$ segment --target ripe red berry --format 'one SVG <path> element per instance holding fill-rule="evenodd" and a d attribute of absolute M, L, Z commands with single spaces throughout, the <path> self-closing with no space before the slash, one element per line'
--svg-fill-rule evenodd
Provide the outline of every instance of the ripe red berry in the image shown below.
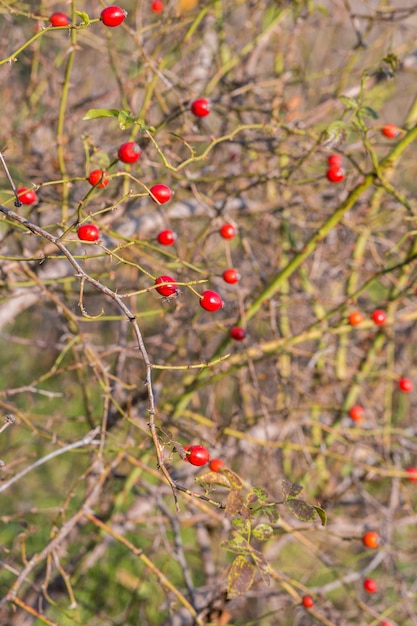
<path fill-rule="evenodd" d="M 334 153 L 334 154 L 329 155 L 327 159 L 327 162 L 330 167 L 335 166 L 339 167 L 341 166 L 343 161 L 343 157 L 339 154 L 338 153 Z"/>
<path fill-rule="evenodd" d="M 401 377 L 398 382 L 398 386 L 401 391 L 405 393 L 409 393 L 412 391 L 413 387 L 413 383 L 410 378 L 405 377 Z"/>
<path fill-rule="evenodd" d="M 394 626 L 392 622 L 385 620 L 383 620 L 380 624 L 380 626 Z"/>
<path fill-rule="evenodd" d="M 236 340 L 238 341 L 242 341 L 246 336 L 246 332 L 243 328 L 238 326 L 235 326 L 230 329 L 229 334 L 231 338 Z"/>
<path fill-rule="evenodd" d="M 333 166 L 330 166 L 326 173 L 326 175 L 329 181 L 333 183 L 338 183 L 344 180 L 345 176 L 344 170 L 339 166 L 335 165 L 331 165 Z"/>
<path fill-rule="evenodd" d="M 407 466 L 406 471 L 408 475 L 408 481 L 413 482 L 417 482 L 417 467 L 408 467 Z"/>
<path fill-rule="evenodd" d="M 198 445 L 191 446 L 185 446 L 186 455 L 185 460 L 192 464 L 196 466 L 202 466 L 209 462 L 210 458 L 209 452 L 204 446 Z"/>
<path fill-rule="evenodd" d="M 80 240 L 85 241 L 94 242 L 98 240 L 100 236 L 100 232 L 98 227 L 93 224 L 82 224 L 78 229 L 77 233 Z"/>
<path fill-rule="evenodd" d="M 240 279 L 240 275 L 237 271 L 236 269 L 231 268 L 226 270 L 225 270 L 222 275 L 224 281 L 229 284 L 233 284 L 237 283 Z"/>
<path fill-rule="evenodd" d="M 163 184 L 156 184 L 150 188 L 150 193 L 152 200 L 158 204 L 163 204 L 167 202 L 171 199 L 172 195 L 172 191 L 167 185 Z"/>
<path fill-rule="evenodd" d="M 210 461 L 209 466 L 211 471 L 217 473 L 219 472 L 221 468 L 225 466 L 225 464 L 222 459 L 216 458 L 211 460 Z"/>
<path fill-rule="evenodd" d="M 394 139 L 394 138 L 398 137 L 401 132 L 400 128 L 393 124 L 387 124 L 382 127 L 381 131 L 384 136 L 390 139 Z"/>
<path fill-rule="evenodd" d="M 155 13 L 160 13 L 163 11 L 164 7 L 163 2 L 160 0 L 154 0 L 151 4 L 151 10 Z"/>
<path fill-rule="evenodd" d="M 211 290 L 207 290 L 202 293 L 200 300 L 200 306 L 207 311 L 214 312 L 220 309 L 225 305 L 221 297 L 217 292 Z"/>
<path fill-rule="evenodd" d="M 55 12 L 50 16 L 49 21 L 52 27 L 60 27 L 67 26 L 71 23 L 69 18 L 65 13 L 61 12 Z"/>
<path fill-rule="evenodd" d="M 377 583 L 374 579 L 368 578 L 363 581 L 363 586 L 364 590 L 368 593 L 374 593 L 377 591 L 378 587 Z"/>
<path fill-rule="evenodd" d="M 88 177 L 88 181 L 92 186 L 96 186 L 99 188 L 103 188 L 107 186 L 109 182 L 109 174 L 105 171 L 100 169 L 96 169 L 91 172 Z"/>
<path fill-rule="evenodd" d="M 154 283 L 158 285 L 162 283 L 166 283 L 161 286 L 156 288 L 159 294 L 165 297 L 168 297 L 178 293 L 178 288 L 177 284 L 173 278 L 167 275 L 163 275 L 158 277 Z"/>
<path fill-rule="evenodd" d="M 127 16 L 127 12 L 120 7 L 116 6 L 109 6 L 102 10 L 100 18 L 104 25 L 111 27 L 116 27 L 120 25 L 124 21 Z"/>
<path fill-rule="evenodd" d="M 37 195 L 35 191 L 35 190 L 24 187 L 17 189 L 17 191 L 18 197 L 22 204 L 29 205 L 35 203 L 37 200 Z"/>
<path fill-rule="evenodd" d="M 191 104 L 191 110 L 194 115 L 198 117 L 204 117 L 208 115 L 211 111 L 211 104 L 209 100 L 204 98 L 196 98 Z"/>
<path fill-rule="evenodd" d="M 361 313 L 357 311 L 354 311 L 356 312 L 352 312 L 348 317 L 348 320 L 350 325 L 355 326 L 360 325 L 363 321 L 363 317 Z"/>
<path fill-rule="evenodd" d="M 131 141 L 123 144 L 119 147 L 118 152 L 118 156 L 119 160 L 125 163 L 133 163 L 137 161 L 141 155 L 141 150 L 139 145 L 135 141 Z"/>
<path fill-rule="evenodd" d="M 364 545 L 365 546 L 369 548 L 378 548 L 379 546 L 379 542 L 380 542 L 378 533 L 374 531 L 366 531 L 362 537 L 362 541 Z"/>
<path fill-rule="evenodd" d="M 173 244 L 176 240 L 177 236 L 172 230 L 168 229 L 160 232 L 157 237 L 158 242 L 162 245 L 169 246 Z"/>
<path fill-rule="evenodd" d="M 236 233 L 236 228 L 233 224 L 229 223 L 224 223 L 226 224 L 223 224 L 219 231 L 220 235 L 225 239 L 233 239 Z"/>
<path fill-rule="evenodd" d="M 386 322 L 387 316 L 385 311 L 381 309 L 376 309 L 372 314 L 372 318 L 375 324 L 378 325 L 382 325 Z"/>
<path fill-rule="evenodd" d="M 352 420 L 356 422 L 359 421 L 363 420 L 364 411 L 365 413 L 364 408 L 360 405 L 353 405 L 349 411 L 349 415 Z"/>
<path fill-rule="evenodd" d="M 313 597 L 310 595 L 304 595 L 302 599 L 302 603 L 305 608 L 311 608 L 315 605 Z"/>

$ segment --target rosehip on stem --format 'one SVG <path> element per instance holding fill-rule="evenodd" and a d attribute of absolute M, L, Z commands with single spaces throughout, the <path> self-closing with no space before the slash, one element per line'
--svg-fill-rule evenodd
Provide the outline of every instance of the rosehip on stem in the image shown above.
<path fill-rule="evenodd" d="M 211 110 L 211 105 L 209 100 L 205 98 L 196 98 L 191 104 L 191 110 L 194 115 L 198 117 L 204 117 L 210 114 Z"/>
<path fill-rule="evenodd" d="M 157 237 L 158 242 L 162 245 L 168 246 L 173 245 L 177 238 L 177 236 L 171 229 L 167 229 L 160 232 Z"/>
<path fill-rule="evenodd" d="M 100 17 L 102 23 L 108 27 L 116 27 L 120 25 L 124 21 L 127 16 L 127 12 L 119 6 L 112 5 L 107 7 L 102 10 Z"/>
<path fill-rule="evenodd" d="M 362 420 L 365 412 L 364 408 L 360 405 L 354 405 L 350 408 L 349 413 L 349 415 L 352 420 L 353 421 L 357 422 Z"/>
<path fill-rule="evenodd" d="M 131 142 L 126 142 L 121 145 L 118 150 L 118 156 L 119 160 L 123 162 L 128 164 L 136 162 L 140 158 L 141 154 L 141 149 L 139 145 L 133 141 L 129 141 Z"/>
<path fill-rule="evenodd" d="M 69 18 L 65 13 L 61 12 L 55 12 L 50 16 L 49 21 L 52 27 L 62 27 L 67 26 L 71 23 Z"/>
<path fill-rule="evenodd" d="M 236 234 L 236 227 L 231 223 L 224 223 L 219 230 L 220 235 L 225 239 L 229 239 L 227 240 L 233 239 Z"/>
<path fill-rule="evenodd" d="M 92 224 L 84 224 L 79 227 L 77 232 L 79 240 L 93 242 L 97 241 L 100 237 L 100 233 L 99 229 L 96 225 Z"/>
<path fill-rule="evenodd" d="M 159 294 L 165 297 L 168 297 L 178 293 L 178 288 L 177 284 L 174 279 L 170 276 L 166 275 L 158 276 L 155 281 L 155 285 L 161 285 L 156 288 Z"/>
<path fill-rule="evenodd" d="M 224 305 L 223 301 L 220 295 L 216 292 L 212 290 L 207 290 L 202 293 L 200 300 L 200 306 L 204 309 L 208 311 L 213 312 L 217 311 L 223 307 Z"/>
<path fill-rule="evenodd" d="M 99 188 L 103 188 L 107 186 L 109 182 L 109 174 L 105 171 L 100 169 L 96 169 L 91 172 L 88 177 L 88 181 L 92 186 L 96 186 Z"/>
<path fill-rule="evenodd" d="M 358 311 L 356 311 L 351 313 L 348 317 L 348 321 L 350 325 L 355 326 L 360 325 L 363 321 L 363 315 Z"/>
<path fill-rule="evenodd" d="M 333 166 L 330 166 L 326 173 L 327 178 L 330 182 L 334 183 L 338 183 L 344 180 L 345 176 L 344 170 L 339 166 L 335 165 L 331 165 Z"/>
<path fill-rule="evenodd" d="M 35 203 L 37 200 L 37 195 L 34 189 L 31 189 L 24 187 L 17 189 L 17 193 L 20 201 L 22 204 L 29 205 Z"/>
<path fill-rule="evenodd" d="M 167 185 L 163 184 L 156 184 L 150 188 L 150 194 L 153 201 L 158 204 L 163 204 L 167 202 L 171 199 L 172 195 L 172 191 Z"/>
<path fill-rule="evenodd" d="M 185 460 L 192 464 L 196 466 L 202 466 L 208 463 L 210 459 L 210 455 L 208 450 L 204 446 L 198 445 L 193 445 L 191 446 L 184 446 L 184 450 L 186 451 L 186 455 Z"/>

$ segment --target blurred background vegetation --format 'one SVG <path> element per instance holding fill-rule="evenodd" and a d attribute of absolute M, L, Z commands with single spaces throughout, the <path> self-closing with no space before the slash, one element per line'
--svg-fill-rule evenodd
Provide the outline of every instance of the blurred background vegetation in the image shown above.
<path fill-rule="evenodd" d="M 416 199 L 416 7 L 413 2 L 300 0 L 294 1 L 166 0 L 162 14 L 153 14 L 149 0 L 122 0 L 128 16 L 122 27 L 107 29 L 97 20 L 105 2 L 0 1 L 2 111 L 0 145 L 17 187 L 35 185 L 39 201 L 18 211 L 62 240 L 87 273 L 122 296 L 139 323 L 152 365 L 158 434 L 170 475 L 183 488 L 178 494 L 180 512 L 161 470 L 150 434 L 144 363 L 128 321 L 113 301 L 89 284 L 83 285 L 53 245 L 6 217 L 0 222 L 1 288 L 0 315 L 0 401 L 3 413 L 17 419 L 0 433 L 0 573 L 1 625 L 50 624 L 184 626 L 188 624 L 281 625 L 338 624 L 416 624 L 416 484 L 407 479 L 406 468 L 417 465 L 416 392 L 401 394 L 396 383 L 402 375 L 417 383 L 415 231 Z M 245 489 L 264 488 L 272 502 L 282 501 L 282 478 L 303 485 L 306 501 L 326 509 L 328 525 L 297 519 L 283 506 L 268 543 L 253 542 L 269 565 L 270 585 L 265 584 L 260 567 L 246 593 L 227 598 L 227 571 L 235 555 L 220 545 L 235 536 L 230 513 L 197 496 L 204 495 L 224 505 L 229 490 L 220 486 L 206 492 L 196 478 L 207 472 L 183 462 L 174 445 L 203 444 L 239 476 Z M 183 284 L 179 297 L 166 302 L 151 287 L 156 276 L 168 274 Z M 197 290 L 216 289 L 226 304 L 217 314 L 204 313 L 188 283 Z M 96 222 L 103 237 L 94 247 L 77 241 L 77 220 Z M 116 160 L 118 145 L 132 139 L 140 144 L 143 156 L 131 167 Z M 333 185 L 326 178 L 327 156 L 336 150 L 343 155 L 344 181 Z M 125 128 L 114 118 L 83 119 L 91 108 L 128 112 L 137 122 Z M 176 195 L 161 208 L 150 200 L 147 188 L 158 181 L 169 185 Z M 104 190 L 92 190 L 85 177 L 95 167 L 107 168 L 112 180 Z M 190 101 L 201 96 L 211 99 L 212 112 L 200 120 L 189 112 Z M 50 14 L 64 10 L 77 28 L 46 30 Z M 162 227 L 176 231 L 176 245 L 164 249 L 155 239 Z M 0 202 L 13 210 L 13 195 L 5 175 L 0 177 Z M 381 537 L 379 550 L 365 549 L 360 538 L 370 528 Z M 239 234 L 229 243 L 217 234 L 224 221 L 235 222 Z M 222 271 L 235 266 L 242 276 L 237 286 L 223 283 Z M 402 132 L 392 141 L 380 134 L 383 124 L 396 123 Z M 370 317 L 376 307 L 388 311 L 387 324 L 377 328 Z M 248 332 L 243 342 L 231 341 L 228 330 L 238 323 Z M 364 420 L 353 423 L 347 413 L 355 402 L 365 408 Z M 361 583 L 367 575 L 378 581 L 378 593 L 365 594 Z M 348 324 L 348 314 L 359 309 L 366 320 L 357 328 Z M 94 444 L 81 445 L 83 438 L 98 425 L 101 432 Z M 315 607 L 308 611 L 299 602 L 307 592 L 314 596 Z M 35 467 L 34 462 L 65 447 L 66 451 Z M 253 524 L 265 522 L 263 514 L 254 515 Z M 13 475 L 32 468 L 14 483 Z"/>

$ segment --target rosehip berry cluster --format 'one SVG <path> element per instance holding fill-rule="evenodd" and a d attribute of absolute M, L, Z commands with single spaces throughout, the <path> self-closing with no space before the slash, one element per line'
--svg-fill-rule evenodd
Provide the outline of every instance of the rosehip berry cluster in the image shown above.
<path fill-rule="evenodd" d="M 345 173 L 342 167 L 343 158 L 340 155 L 336 153 L 329 156 L 327 160 L 329 166 L 326 175 L 328 180 L 333 183 L 338 183 L 344 180 L 345 176 Z"/>

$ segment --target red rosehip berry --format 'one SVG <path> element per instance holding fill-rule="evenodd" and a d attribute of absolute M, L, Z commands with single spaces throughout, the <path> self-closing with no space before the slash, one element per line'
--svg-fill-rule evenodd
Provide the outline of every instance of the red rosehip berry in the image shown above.
<path fill-rule="evenodd" d="M 52 27 L 60 27 L 67 26 L 71 23 L 69 18 L 65 13 L 61 12 L 55 12 L 50 16 L 49 21 Z"/>
<path fill-rule="evenodd" d="M 344 180 L 345 176 L 344 170 L 339 166 L 335 165 L 331 166 L 330 166 L 326 173 L 327 178 L 330 182 L 334 183 L 338 183 Z"/>
<path fill-rule="evenodd" d="M 127 16 L 127 12 L 120 7 L 116 6 L 109 6 L 102 10 L 100 18 L 103 24 L 109 27 L 116 27 L 120 25 L 124 21 Z"/>
<path fill-rule="evenodd" d="M 210 455 L 208 450 L 204 446 L 198 445 L 193 445 L 191 446 L 185 446 L 184 449 L 186 451 L 186 455 L 185 460 L 192 464 L 196 466 L 202 466 L 208 463 L 210 459 Z"/>
<path fill-rule="evenodd" d="M 155 280 L 155 284 L 159 286 L 162 282 L 163 284 L 156 288 L 159 294 L 165 297 L 168 297 L 178 293 L 178 288 L 177 284 L 173 278 L 167 275 L 162 275 Z"/>
<path fill-rule="evenodd" d="M 362 420 L 364 415 L 364 408 L 360 405 L 354 405 L 350 408 L 349 413 L 349 415 L 352 420 L 356 422 Z"/>
<path fill-rule="evenodd" d="M 383 620 L 380 624 L 380 626 L 394 626 L 392 622 L 385 620 Z"/>
<path fill-rule="evenodd" d="M 167 229 L 160 232 L 157 237 L 158 242 L 162 245 L 168 246 L 173 245 L 177 238 L 177 236 L 171 229 Z"/>
<path fill-rule="evenodd" d="M 363 315 L 358 311 L 354 311 L 356 312 L 352 312 L 348 317 L 348 320 L 350 325 L 355 326 L 360 325 L 363 321 Z"/>
<path fill-rule="evenodd" d="M 246 336 L 246 332 L 243 327 L 237 326 L 235 326 L 230 329 L 229 334 L 231 338 L 238 341 L 242 341 Z"/>
<path fill-rule="evenodd" d="M 397 126 L 393 124 L 385 124 L 381 129 L 382 134 L 386 137 L 390 139 L 393 139 L 399 136 L 401 132 L 401 129 Z"/>
<path fill-rule="evenodd" d="M 222 459 L 216 458 L 211 460 L 210 460 L 209 464 L 210 470 L 216 473 L 219 473 L 221 468 L 226 466 Z"/>
<path fill-rule="evenodd" d="M 372 313 L 372 318 L 375 324 L 377 325 L 381 325 L 385 324 L 387 317 L 386 313 L 384 310 L 378 309 Z"/>
<path fill-rule="evenodd" d="M 217 292 L 211 290 L 207 290 L 202 293 L 200 300 L 200 306 L 204 309 L 208 311 L 213 312 L 217 311 L 223 307 L 224 303 L 221 297 Z"/>
<path fill-rule="evenodd" d="M 380 542 L 378 533 L 374 531 L 366 531 L 362 537 L 362 541 L 364 545 L 366 547 L 374 549 L 379 547 Z"/>
<path fill-rule="evenodd" d="M 229 223 L 226 223 L 222 225 L 222 226 L 219 230 L 220 235 L 225 239 L 233 239 L 236 233 L 236 228 L 233 224 Z"/>
<path fill-rule="evenodd" d="M 229 284 L 233 284 L 237 283 L 240 279 L 240 275 L 237 271 L 236 269 L 231 268 L 226 270 L 225 270 L 222 275 L 224 281 Z"/>
<path fill-rule="evenodd" d="M 164 7 L 163 2 L 160 0 L 153 0 L 153 1 L 151 4 L 151 10 L 155 13 L 160 13 L 163 11 Z"/>
<path fill-rule="evenodd" d="M 22 204 L 29 205 L 35 203 L 37 200 L 37 195 L 35 191 L 35 190 L 24 187 L 17 189 L 17 193 L 20 201 Z"/>
<path fill-rule="evenodd" d="M 368 593 L 374 593 L 377 591 L 378 587 L 377 583 L 374 579 L 368 578 L 363 581 L 363 586 L 364 590 Z"/>
<path fill-rule="evenodd" d="M 405 393 L 409 393 L 411 392 L 413 388 L 413 384 L 412 380 L 406 377 L 401 377 L 398 382 L 398 386 L 401 391 Z"/>
<path fill-rule="evenodd" d="M 196 98 L 191 104 L 191 111 L 195 116 L 200 117 L 204 117 L 208 115 L 211 111 L 211 104 L 209 100 L 205 98 Z"/>
<path fill-rule="evenodd" d="M 310 595 L 304 595 L 302 599 L 302 603 L 305 608 L 311 608 L 315 605 L 313 597 Z"/>
<path fill-rule="evenodd" d="M 407 476 L 408 481 L 413 482 L 417 482 L 417 467 L 407 467 L 406 470 L 408 477 Z"/>
<path fill-rule="evenodd" d="M 123 144 L 119 147 L 118 152 L 118 156 L 119 160 L 125 163 L 134 163 L 140 158 L 141 154 L 141 150 L 139 145 L 135 141 L 131 141 Z"/>
<path fill-rule="evenodd" d="M 80 240 L 85 241 L 94 242 L 98 240 L 100 236 L 100 232 L 98 227 L 93 224 L 82 224 L 78 229 L 77 233 Z"/>
<path fill-rule="evenodd" d="M 91 172 L 88 177 L 88 181 L 92 186 L 96 186 L 99 188 L 103 188 L 107 186 L 109 182 L 109 174 L 105 171 L 100 169 L 96 169 Z"/>
<path fill-rule="evenodd" d="M 167 202 L 171 199 L 172 195 L 172 191 L 167 185 L 163 184 L 156 184 L 150 188 L 150 194 L 153 201 L 158 204 L 163 204 Z"/>
<path fill-rule="evenodd" d="M 343 157 L 339 154 L 338 153 L 334 153 L 334 154 L 329 155 L 327 159 L 327 162 L 330 167 L 334 166 L 339 167 L 341 166 L 343 161 Z"/>

